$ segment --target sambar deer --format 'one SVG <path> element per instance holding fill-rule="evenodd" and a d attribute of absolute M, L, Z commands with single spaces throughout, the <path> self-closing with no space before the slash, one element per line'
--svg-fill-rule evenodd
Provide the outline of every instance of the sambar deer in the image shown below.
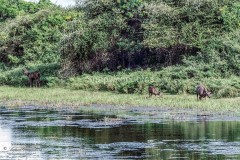
<path fill-rule="evenodd" d="M 156 88 L 157 87 L 151 86 L 149 86 L 148 90 L 149 94 L 149 98 L 150 97 L 153 95 L 157 96 L 156 95 L 162 96 L 162 95 L 159 90 L 158 92 Z"/>
<path fill-rule="evenodd" d="M 23 69 L 24 76 L 25 75 L 28 77 L 29 81 L 30 87 L 33 87 L 33 83 L 35 80 L 35 84 L 37 88 L 39 86 L 40 88 L 40 76 L 41 78 L 40 72 L 36 71 L 32 72 L 30 72 L 26 69 Z"/>
<path fill-rule="evenodd" d="M 200 99 L 205 98 L 206 100 L 206 97 L 210 98 L 210 96 L 211 92 L 208 92 L 205 86 L 201 84 L 197 86 L 196 89 L 197 96 L 197 100 L 202 100 Z"/>

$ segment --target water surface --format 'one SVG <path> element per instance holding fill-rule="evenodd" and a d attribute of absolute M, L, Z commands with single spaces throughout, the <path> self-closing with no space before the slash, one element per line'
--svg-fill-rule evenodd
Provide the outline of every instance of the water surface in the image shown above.
<path fill-rule="evenodd" d="M 107 115 L 98 115 L 89 113 L 40 109 L 35 107 L 24 107 L 17 109 L 8 109 L 1 106 L 0 113 L 0 159 L 240 159 L 240 120 L 232 121 L 210 120 L 205 116 L 186 121 L 179 121 L 167 119 L 159 116 L 145 116 L 148 121 L 141 121 L 145 117 L 134 116 L 125 116 L 129 118 L 119 118 L 115 116 Z"/>

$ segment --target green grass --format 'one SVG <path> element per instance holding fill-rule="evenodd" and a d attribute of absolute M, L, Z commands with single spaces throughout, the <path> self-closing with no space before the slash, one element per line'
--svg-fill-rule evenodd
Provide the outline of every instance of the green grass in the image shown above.
<path fill-rule="evenodd" d="M 165 95 L 161 98 L 162 97 L 154 97 L 148 98 L 148 95 L 130 94 L 120 94 L 109 92 L 98 92 L 78 90 L 74 90 L 59 88 L 20 88 L 4 86 L 0 86 L 0 106 L 11 106 L 15 107 L 20 106 L 27 105 L 44 106 L 56 108 L 59 107 L 78 107 L 80 110 L 83 105 L 88 107 L 94 104 L 102 104 L 104 110 L 104 104 L 112 105 L 113 109 L 117 108 L 113 106 L 121 106 L 127 109 L 133 106 L 140 107 L 147 107 L 151 106 L 158 107 L 175 110 L 182 109 L 190 109 L 194 111 L 203 111 L 222 114 L 227 113 L 231 113 L 236 114 L 240 113 L 240 97 L 234 98 L 226 98 L 218 99 L 212 98 L 205 100 L 197 101 L 195 95 L 189 95 L 185 94 L 181 95 Z"/>

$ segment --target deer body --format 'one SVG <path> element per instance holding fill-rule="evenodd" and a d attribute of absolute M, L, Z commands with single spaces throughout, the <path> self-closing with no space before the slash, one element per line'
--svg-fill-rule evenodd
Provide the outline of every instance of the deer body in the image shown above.
<path fill-rule="evenodd" d="M 30 72 L 26 69 L 23 70 L 25 76 L 26 75 L 28 77 L 29 81 L 30 87 L 33 87 L 33 81 L 35 81 L 35 84 L 37 88 L 39 86 L 40 88 L 40 76 L 41 78 L 40 72 L 36 71 L 34 72 Z"/>
<path fill-rule="evenodd" d="M 149 86 L 148 90 L 149 94 L 149 98 L 150 97 L 153 95 L 156 95 L 154 96 L 159 95 L 160 95 L 162 94 L 158 91 L 157 90 L 154 86 Z"/>
<path fill-rule="evenodd" d="M 206 97 L 210 98 L 210 92 L 207 91 L 206 87 L 202 85 L 198 85 L 196 88 L 197 98 L 197 100 L 201 100 L 202 98 L 206 98 Z"/>

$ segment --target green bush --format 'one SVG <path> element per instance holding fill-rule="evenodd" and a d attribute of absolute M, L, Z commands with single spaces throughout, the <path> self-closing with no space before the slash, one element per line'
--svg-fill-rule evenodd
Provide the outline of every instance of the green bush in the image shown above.
<path fill-rule="evenodd" d="M 10 68 L 3 70 L 0 74 L 0 84 L 2 85 L 21 86 L 28 86 L 28 79 L 23 73 L 23 69 L 26 68 L 31 72 L 34 71 L 39 71 L 41 75 L 41 85 L 54 86 L 53 83 L 54 79 L 55 81 L 55 87 L 57 84 L 56 82 L 59 82 L 59 86 L 61 81 L 62 80 L 57 80 L 58 75 L 58 71 L 60 68 L 60 66 L 58 64 L 54 63 L 50 64 L 41 64 L 37 65 L 21 66 L 17 68 L 14 68 L 10 69 Z"/>
<path fill-rule="evenodd" d="M 236 97 L 240 96 L 240 90 L 230 86 L 226 86 L 228 87 L 224 87 L 218 91 L 216 95 L 217 95 L 218 99 L 219 98 L 225 97 L 223 98 L 229 97 L 227 98 L 232 97 Z"/>
<path fill-rule="evenodd" d="M 229 87 L 234 90 L 234 94 L 229 92 L 229 97 L 239 96 L 235 93 L 239 91 L 240 85 L 240 81 L 238 77 L 233 76 L 228 78 L 215 77 L 205 77 L 201 74 L 196 74 L 196 76 L 190 79 L 185 77 L 190 69 L 186 69 L 185 67 L 181 67 L 177 69 L 174 66 L 160 71 L 143 70 L 128 72 L 130 71 L 122 71 L 114 73 L 102 73 L 86 74 L 74 78 L 70 78 L 66 84 L 69 88 L 74 89 L 79 89 L 101 91 L 110 91 L 118 93 L 130 93 L 147 94 L 147 90 L 148 86 L 153 85 L 157 87 L 161 92 L 173 94 L 194 94 L 196 93 L 195 89 L 198 84 L 204 84 L 207 88 L 216 97 L 224 97 L 224 95 L 221 96 L 218 92 L 223 92 L 222 89 Z M 174 76 L 176 71 L 180 71 L 182 68 L 182 72 L 176 80 Z"/>

